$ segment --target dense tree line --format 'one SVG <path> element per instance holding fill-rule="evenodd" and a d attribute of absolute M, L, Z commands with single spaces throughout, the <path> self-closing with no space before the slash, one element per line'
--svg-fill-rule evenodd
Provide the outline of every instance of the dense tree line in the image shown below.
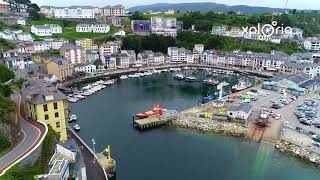
<path fill-rule="evenodd" d="M 303 29 L 305 33 L 304 36 L 314 36 L 320 33 L 320 14 L 316 11 L 308 12 L 292 10 L 290 13 L 283 13 L 280 15 L 273 15 L 270 13 L 258 14 L 250 16 L 238 16 L 232 13 L 226 14 L 220 14 L 213 12 L 203 13 L 197 12 L 187 13 L 177 19 L 184 22 L 184 29 L 189 29 L 193 25 L 195 25 L 196 29 L 200 31 L 206 31 L 206 32 L 210 31 L 213 25 L 224 25 L 241 27 L 246 26 L 257 26 L 258 23 L 263 24 L 271 23 L 273 19 L 274 20 L 278 21 L 278 25 L 284 26 L 297 27 Z"/>
<path fill-rule="evenodd" d="M 32 3 L 31 0 L 5 0 L 5 2 L 9 3 L 11 11 L 18 12 L 23 12 L 22 8 L 23 9 L 26 9 L 29 14 L 30 18 L 33 19 L 39 19 L 43 17 L 40 13 L 39 15 L 40 10 L 39 6 L 35 3 Z"/>
<path fill-rule="evenodd" d="M 259 52 L 269 53 L 273 50 L 283 51 L 290 54 L 297 52 L 305 51 L 295 43 L 284 43 L 279 45 L 266 42 L 258 41 L 249 41 L 241 39 L 227 37 L 221 36 L 217 36 L 205 33 L 199 33 L 187 31 L 179 32 L 179 33 L 176 39 L 171 37 L 157 36 L 140 36 L 136 35 L 128 36 L 123 39 L 123 49 L 129 49 L 134 50 L 138 53 L 144 50 L 152 50 L 156 52 L 160 52 L 167 53 L 167 48 L 170 46 L 174 46 L 183 47 L 191 50 L 194 46 L 194 44 L 204 44 L 206 49 L 212 49 L 224 51 L 228 51 L 237 50 Z"/>
<path fill-rule="evenodd" d="M 135 50 L 136 53 L 141 52 L 144 50 L 153 50 L 151 51 L 166 53 L 169 46 L 174 46 L 176 45 L 176 41 L 175 38 L 171 37 L 158 36 L 154 35 L 148 36 L 141 36 L 134 35 L 130 36 L 126 36 L 123 40 L 123 46 L 122 44 L 123 49 L 126 49 Z"/>

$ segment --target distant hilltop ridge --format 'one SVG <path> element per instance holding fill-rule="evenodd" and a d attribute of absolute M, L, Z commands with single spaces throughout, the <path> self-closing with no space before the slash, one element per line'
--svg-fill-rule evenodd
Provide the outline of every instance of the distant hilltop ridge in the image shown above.
<path fill-rule="evenodd" d="M 152 10 L 153 11 L 166 11 L 170 9 L 177 11 L 179 10 L 180 12 L 195 11 L 205 12 L 212 11 L 219 11 L 227 13 L 227 12 L 232 11 L 237 12 L 241 12 L 247 15 L 258 14 L 270 12 L 279 12 L 277 13 L 283 12 L 290 9 L 279 8 L 261 7 L 259 7 L 242 5 L 228 6 L 228 5 L 209 2 L 203 2 L 199 3 L 179 3 L 175 4 L 167 3 L 160 3 L 148 5 L 135 6 L 128 9 L 128 10 L 132 12 L 137 11 L 144 12 Z"/>

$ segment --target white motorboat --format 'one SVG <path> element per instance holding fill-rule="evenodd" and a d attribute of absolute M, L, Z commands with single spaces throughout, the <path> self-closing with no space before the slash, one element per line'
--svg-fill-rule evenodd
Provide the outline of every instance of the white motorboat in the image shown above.
<path fill-rule="evenodd" d="M 69 121 L 70 122 L 76 121 L 77 120 L 77 116 L 74 114 L 70 116 Z"/>
<path fill-rule="evenodd" d="M 235 92 L 241 91 L 247 88 L 248 88 L 248 87 L 245 82 L 241 81 L 239 81 L 239 83 L 233 86 L 232 87 L 232 91 Z"/>
<path fill-rule="evenodd" d="M 189 76 L 185 78 L 185 81 L 190 82 L 196 81 L 197 80 L 196 77 L 192 76 Z"/>
<path fill-rule="evenodd" d="M 178 80 L 183 80 L 185 78 L 183 74 L 177 74 L 173 77 Z"/>
<path fill-rule="evenodd" d="M 75 103 L 80 99 L 78 99 L 74 97 L 70 98 L 67 98 L 68 101 L 74 103 Z"/>
<path fill-rule="evenodd" d="M 74 130 L 76 131 L 80 131 L 80 127 L 77 123 L 75 126 L 74 124 Z"/>
<path fill-rule="evenodd" d="M 119 77 L 121 78 L 119 79 L 123 80 L 128 79 L 128 76 L 127 75 L 123 75 Z"/>

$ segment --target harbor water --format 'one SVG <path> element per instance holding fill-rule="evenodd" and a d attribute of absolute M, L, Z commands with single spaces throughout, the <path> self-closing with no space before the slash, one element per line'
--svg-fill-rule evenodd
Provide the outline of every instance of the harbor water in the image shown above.
<path fill-rule="evenodd" d="M 71 112 L 79 117 L 77 122 L 81 127 L 79 134 L 88 144 L 92 145 L 91 138 L 95 139 L 95 151 L 100 152 L 110 143 L 112 156 L 117 162 L 117 180 L 209 180 L 213 179 L 228 180 L 240 179 L 245 180 L 263 179 L 282 180 L 313 180 L 320 179 L 320 170 L 297 159 L 283 154 L 269 145 L 245 141 L 241 138 L 226 137 L 216 134 L 204 134 L 189 130 L 165 127 L 139 132 L 132 125 L 132 118 L 133 114 L 151 109 L 154 105 L 159 104 L 168 109 L 183 110 L 197 105 L 200 98 L 209 94 L 213 95 L 216 89 L 204 85 L 200 82 L 189 82 L 173 80 L 173 73 L 162 73 L 160 75 L 119 81 L 113 85 L 77 103 L 69 105 Z M 239 76 L 220 76 L 231 84 L 237 83 Z M 202 73 L 195 76 L 205 78 Z"/>

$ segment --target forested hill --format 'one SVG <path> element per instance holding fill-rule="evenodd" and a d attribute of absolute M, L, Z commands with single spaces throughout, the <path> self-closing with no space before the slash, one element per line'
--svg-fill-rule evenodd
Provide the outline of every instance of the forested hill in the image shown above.
<path fill-rule="evenodd" d="M 160 3 L 148 5 L 137 6 L 129 8 L 129 11 L 134 12 L 134 11 L 138 11 L 143 12 L 151 10 L 154 11 L 166 11 L 169 9 L 173 9 L 177 11 L 179 10 L 180 12 L 195 11 L 205 12 L 214 11 L 221 11 L 226 13 L 232 11 L 237 12 L 235 11 L 240 11 L 247 15 L 258 14 L 269 12 L 283 12 L 286 10 L 281 8 L 258 7 L 242 5 L 230 6 L 222 4 L 208 2 L 204 2 L 202 3 L 182 3 L 174 4 L 164 3 Z"/>

